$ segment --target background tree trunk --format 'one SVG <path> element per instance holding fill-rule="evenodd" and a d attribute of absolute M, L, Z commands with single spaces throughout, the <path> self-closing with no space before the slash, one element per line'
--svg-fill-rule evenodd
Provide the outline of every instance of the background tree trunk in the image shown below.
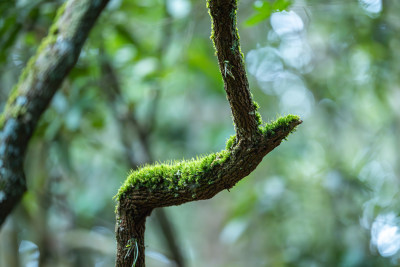
<path fill-rule="evenodd" d="M 68 0 L 59 10 L 54 23 L 49 31 L 48 36 L 44 39 L 35 56 L 30 59 L 21 76 L 18 83 L 12 91 L 0 121 L 0 127 L 3 133 L 0 142 L 0 226 L 13 209 L 19 202 L 26 189 L 26 183 L 23 168 L 23 164 L 26 148 L 41 116 L 48 106 L 55 93 L 78 59 L 83 45 L 98 17 L 108 2 L 108 0 Z"/>

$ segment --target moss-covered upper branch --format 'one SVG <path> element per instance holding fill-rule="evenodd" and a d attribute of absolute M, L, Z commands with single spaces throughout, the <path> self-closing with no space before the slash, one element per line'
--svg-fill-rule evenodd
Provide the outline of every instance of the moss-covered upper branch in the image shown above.
<path fill-rule="evenodd" d="M 48 35 L 42 42 L 35 56 L 30 59 L 17 84 L 13 89 L 10 95 L 4 111 L 0 119 L 1 138 L 0 143 L 0 226 L 14 206 L 18 204 L 19 200 L 26 189 L 22 163 L 27 145 L 41 116 L 64 79 L 75 64 L 79 56 L 82 46 L 99 15 L 109 0 L 68 0 L 60 9 L 53 25 L 49 31 Z"/>

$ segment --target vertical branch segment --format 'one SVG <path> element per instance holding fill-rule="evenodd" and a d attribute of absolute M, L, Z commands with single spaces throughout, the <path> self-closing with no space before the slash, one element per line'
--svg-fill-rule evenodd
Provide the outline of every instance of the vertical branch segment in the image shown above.
<path fill-rule="evenodd" d="M 243 56 L 240 49 L 239 37 L 236 22 L 237 0 L 208 0 L 208 6 L 212 22 L 212 34 L 211 38 L 214 43 L 221 73 L 224 81 L 224 86 L 231 108 L 236 132 L 239 138 L 249 138 L 258 133 L 258 127 L 259 123 L 256 114 L 256 109 L 253 103 L 246 74 L 243 60 Z"/>
<path fill-rule="evenodd" d="M 117 246 L 116 267 L 129 267 L 133 266 L 138 267 L 145 267 L 145 251 L 144 242 L 146 217 L 150 215 L 151 210 L 143 210 L 140 212 L 129 207 L 123 207 L 119 206 L 117 210 L 117 220 L 115 232 L 116 232 Z"/>

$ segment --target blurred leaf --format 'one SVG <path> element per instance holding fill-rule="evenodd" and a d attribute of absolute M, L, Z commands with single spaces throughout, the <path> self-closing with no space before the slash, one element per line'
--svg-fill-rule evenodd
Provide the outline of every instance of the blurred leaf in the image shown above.
<path fill-rule="evenodd" d="M 204 73 L 207 77 L 206 81 L 211 82 L 211 90 L 218 93 L 225 93 L 220 89 L 222 86 L 222 81 L 220 72 L 217 64 L 214 57 L 210 57 L 213 53 L 209 44 L 202 40 L 196 38 L 192 43 L 188 50 L 187 54 L 188 62 L 189 66 L 194 70 L 201 71 L 204 76 Z"/>
<path fill-rule="evenodd" d="M 288 9 L 290 5 L 291 5 L 293 0 L 276 0 L 273 4 L 272 9 L 275 11 L 273 12 L 278 12 Z"/>
<path fill-rule="evenodd" d="M 246 26 L 253 26 L 269 18 L 273 12 L 279 12 L 285 10 L 292 4 L 292 0 L 275 0 L 274 2 L 264 1 L 260 3 L 258 2 L 253 6 L 255 10 L 255 14 L 252 15 L 245 23 Z"/>
<path fill-rule="evenodd" d="M 143 49 L 144 51 L 143 45 L 142 47 L 136 36 L 131 32 L 123 25 L 116 25 L 116 31 L 122 39 L 123 39 L 128 43 L 133 45 L 137 47 L 138 52 L 135 58 L 136 59 L 140 58 L 140 52 L 144 52 Z"/>

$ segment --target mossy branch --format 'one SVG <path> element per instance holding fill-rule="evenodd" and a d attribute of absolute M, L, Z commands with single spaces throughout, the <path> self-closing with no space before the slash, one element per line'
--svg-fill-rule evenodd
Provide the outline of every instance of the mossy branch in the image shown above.
<path fill-rule="evenodd" d="M 236 26 L 236 13 L 237 5 L 236 0 L 209 0 L 207 4 L 212 20 L 212 39 L 215 47 L 220 69 L 224 82 L 224 86 L 231 109 L 235 126 L 236 135 L 228 139 L 225 150 L 192 160 L 174 162 L 167 164 L 148 165 L 130 174 L 116 196 L 118 203 L 116 208 L 117 218 L 116 232 L 118 248 L 116 266 L 131 266 L 135 259 L 135 266 L 145 266 L 144 247 L 144 234 L 146 217 L 156 208 L 174 205 L 180 205 L 187 202 L 211 198 L 222 190 L 231 188 L 239 181 L 251 173 L 266 155 L 276 147 L 302 122 L 298 116 L 290 115 L 278 119 L 274 122 L 262 126 L 262 119 L 257 110 L 259 105 L 253 101 L 250 92 L 239 42 L 239 38 Z M 126 247 L 134 239 L 136 248 L 139 254 L 137 258 L 127 255 Z"/>
<path fill-rule="evenodd" d="M 131 173 L 119 190 L 116 199 L 120 202 L 129 203 L 126 208 L 137 206 L 140 208 L 152 209 L 165 206 L 178 205 L 182 204 L 186 202 L 210 198 L 222 190 L 231 188 L 240 180 L 254 170 L 264 156 L 281 143 L 301 122 L 299 116 L 289 115 L 260 128 L 261 134 L 255 139 L 251 141 L 241 139 L 237 142 L 231 138 L 227 140 L 227 149 L 217 153 L 213 153 L 206 156 L 190 160 L 185 160 L 162 164 L 147 165 L 140 169 Z"/>
<path fill-rule="evenodd" d="M 0 119 L 1 138 L 0 143 L 0 226 L 11 211 L 18 203 L 26 189 L 26 184 L 23 169 L 23 161 L 27 145 L 42 114 L 48 106 L 53 96 L 78 59 L 82 47 L 92 27 L 109 0 L 69 0 L 60 8 L 48 35 L 42 42 L 35 55 L 30 59 L 21 76 L 18 83 L 13 89 L 10 95 L 4 111 Z"/>

